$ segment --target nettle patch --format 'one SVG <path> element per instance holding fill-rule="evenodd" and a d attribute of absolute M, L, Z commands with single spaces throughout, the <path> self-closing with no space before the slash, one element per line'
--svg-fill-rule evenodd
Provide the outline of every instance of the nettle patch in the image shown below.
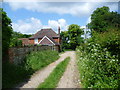
<path fill-rule="evenodd" d="M 79 64 L 78 63 L 80 72 L 81 79 L 81 83 L 82 83 L 84 87 L 89 88 L 117 88 L 118 86 L 118 76 L 120 69 L 119 71 L 119 67 L 118 56 L 116 55 L 111 55 L 110 51 L 109 53 L 107 49 L 108 48 L 103 48 L 98 44 L 96 44 L 92 42 L 90 43 L 86 46 L 86 48 L 81 47 L 83 46 L 78 47 L 77 52 L 78 57 L 79 55 L 79 62 L 78 60 Z"/>

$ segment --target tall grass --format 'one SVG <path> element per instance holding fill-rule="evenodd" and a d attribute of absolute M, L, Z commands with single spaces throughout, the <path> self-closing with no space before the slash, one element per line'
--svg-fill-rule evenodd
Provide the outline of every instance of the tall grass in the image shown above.
<path fill-rule="evenodd" d="M 56 88 L 57 85 L 61 77 L 65 71 L 68 64 L 70 60 L 70 57 L 67 58 L 63 61 L 59 63 L 50 75 L 49 75 L 47 79 L 45 79 L 45 81 L 38 86 L 38 90 L 41 88 Z"/>
<path fill-rule="evenodd" d="M 26 67 L 33 69 L 35 71 L 40 69 L 44 67 L 53 62 L 59 58 L 59 53 L 57 51 L 53 51 L 47 50 L 49 51 L 45 51 L 33 52 L 26 57 Z"/>
<path fill-rule="evenodd" d="M 53 62 L 59 58 L 59 53 L 56 51 L 39 51 L 37 52 L 31 52 L 28 56 L 27 54 L 26 58 L 22 64 L 18 66 L 19 65 L 16 65 L 8 63 L 3 63 L 2 68 L 2 87 L 5 88 L 10 88 L 14 87 L 21 82 L 23 82 L 25 79 L 30 78 L 30 74 L 31 75 L 37 70 L 41 69 L 49 64 Z"/>

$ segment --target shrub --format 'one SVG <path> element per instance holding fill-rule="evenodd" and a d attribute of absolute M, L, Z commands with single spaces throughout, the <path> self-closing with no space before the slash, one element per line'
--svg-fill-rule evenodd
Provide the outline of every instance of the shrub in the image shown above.
<path fill-rule="evenodd" d="M 109 51 L 108 52 L 107 48 L 103 48 L 98 44 L 94 44 L 96 43 L 92 42 L 87 45 L 86 51 L 80 50 L 81 48 L 79 47 L 77 54 L 79 56 L 78 60 L 79 59 L 78 63 L 80 72 L 81 81 L 84 87 L 87 88 L 116 88 L 118 87 L 119 73 L 120 70 L 119 65 L 118 56 L 114 55 L 111 55 Z"/>
<path fill-rule="evenodd" d="M 110 29 L 108 30 L 110 31 L 106 32 L 100 34 L 96 32 L 93 33 L 93 37 L 91 41 L 94 42 L 99 43 L 97 44 L 101 44 L 99 45 L 103 47 L 103 48 L 107 48 L 111 53 L 113 55 L 118 55 L 120 52 L 120 30 L 113 28 L 115 29 Z"/>

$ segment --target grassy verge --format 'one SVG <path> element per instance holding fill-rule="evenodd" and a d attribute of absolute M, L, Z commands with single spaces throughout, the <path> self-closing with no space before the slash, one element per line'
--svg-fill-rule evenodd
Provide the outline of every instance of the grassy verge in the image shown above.
<path fill-rule="evenodd" d="M 31 75 L 37 70 L 41 69 L 49 64 L 53 62 L 59 58 L 59 53 L 55 51 L 41 51 L 37 52 L 32 52 L 28 55 L 26 57 L 25 62 L 24 62 L 20 65 L 19 66 L 17 65 L 12 64 L 8 63 L 3 63 L 2 68 L 2 87 L 5 88 L 10 88 L 14 87 L 25 80 L 25 79 L 30 78 Z"/>
<path fill-rule="evenodd" d="M 59 81 L 65 70 L 67 66 L 69 61 L 70 61 L 70 57 L 67 58 L 59 64 L 58 64 L 51 74 L 49 75 L 47 79 L 45 79 L 45 81 L 38 86 L 38 89 L 39 90 L 39 88 L 56 88 L 57 85 Z"/>
<path fill-rule="evenodd" d="M 53 62 L 59 58 L 59 53 L 57 51 L 53 51 L 47 50 L 49 51 L 45 51 L 33 52 L 26 57 L 26 66 L 29 68 L 31 68 L 35 71 L 40 69 L 44 67 Z"/>

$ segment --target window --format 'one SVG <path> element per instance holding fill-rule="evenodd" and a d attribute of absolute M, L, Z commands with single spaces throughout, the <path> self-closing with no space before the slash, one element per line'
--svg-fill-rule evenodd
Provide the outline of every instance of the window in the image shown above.
<path fill-rule="evenodd" d="M 34 39 L 34 43 L 37 44 L 38 44 L 38 39 L 36 39 L 38 38 Z"/>

